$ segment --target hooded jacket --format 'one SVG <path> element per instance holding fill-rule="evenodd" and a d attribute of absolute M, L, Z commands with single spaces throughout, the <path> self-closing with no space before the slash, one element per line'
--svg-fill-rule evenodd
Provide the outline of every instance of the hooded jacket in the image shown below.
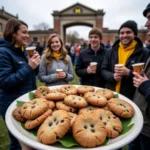
<path fill-rule="evenodd" d="M 17 48 L 12 45 L 7 41 L 3 39 L 0 39 L 0 112 L 4 117 L 7 108 L 15 99 L 24 94 L 35 89 L 36 87 L 35 72 L 28 64 L 27 56 L 26 51 L 24 51 L 22 52 L 21 48 Z"/>
<path fill-rule="evenodd" d="M 136 37 L 135 39 L 137 42 L 137 44 L 133 53 L 131 54 L 126 63 L 125 66 L 126 67 L 131 70 L 130 71 L 129 76 L 124 76 L 121 81 L 120 94 L 122 94 L 127 97 L 131 99 L 133 98 L 133 95 L 135 91 L 135 87 L 133 85 L 133 73 L 132 75 L 133 69 L 132 64 L 136 63 L 145 62 L 146 62 L 147 59 L 149 54 L 149 51 L 143 47 L 143 45 L 140 39 Z M 117 83 L 115 79 L 114 78 L 114 65 L 117 64 L 118 64 L 118 52 L 119 44 L 120 40 L 117 40 L 114 44 L 112 48 L 109 50 L 108 50 L 103 62 L 102 67 L 102 75 L 103 77 L 106 81 L 105 87 L 114 91 L 115 91 L 116 83 Z"/>

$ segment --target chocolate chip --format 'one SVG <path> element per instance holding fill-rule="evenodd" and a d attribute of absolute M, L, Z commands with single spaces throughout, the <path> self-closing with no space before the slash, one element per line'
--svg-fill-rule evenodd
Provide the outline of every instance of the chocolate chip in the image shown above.
<path fill-rule="evenodd" d="M 56 125 L 58 125 L 59 121 L 58 122 L 57 120 Z"/>
<path fill-rule="evenodd" d="M 70 112 L 72 112 L 72 108 L 70 108 Z"/>
<path fill-rule="evenodd" d="M 87 129 L 87 126 L 85 124 L 84 128 Z"/>
<path fill-rule="evenodd" d="M 54 124 L 51 122 L 47 125 L 52 126 Z"/>
<path fill-rule="evenodd" d="M 55 117 L 54 122 L 57 120 Z"/>
<path fill-rule="evenodd" d="M 90 129 L 92 130 L 90 131 L 94 133 L 96 131 L 94 129 Z"/>
<path fill-rule="evenodd" d="M 110 119 L 110 116 L 108 116 L 108 119 Z"/>
<path fill-rule="evenodd" d="M 26 109 L 28 107 L 26 106 L 22 109 Z"/>
<path fill-rule="evenodd" d="M 61 123 L 65 122 L 63 121 L 65 120 L 61 120 Z"/>
<path fill-rule="evenodd" d="M 59 136 L 56 136 L 57 141 L 59 138 Z"/>
<path fill-rule="evenodd" d="M 75 105 L 78 103 L 74 102 L 74 106 Z"/>
<path fill-rule="evenodd" d="M 108 123 L 104 122 L 103 121 L 104 125 L 108 125 L 106 124 Z"/>
<path fill-rule="evenodd" d="M 102 120 L 102 117 L 100 115 L 100 120 Z"/>
<path fill-rule="evenodd" d="M 92 129 L 94 126 L 93 124 L 90 125 Z"/>

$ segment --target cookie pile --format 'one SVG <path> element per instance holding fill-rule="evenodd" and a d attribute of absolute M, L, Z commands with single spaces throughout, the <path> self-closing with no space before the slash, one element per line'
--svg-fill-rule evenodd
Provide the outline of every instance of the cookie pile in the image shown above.
<path fill-rule="evenodd" d="M 22 106 L 15 109 L 12 114 L 17 121 L 25 122 L 25 128 L 28 130 L 38 127 L 37 137 L 40 142 L 46 144 L 54 144 L 60 139 L 68 132 L 72 132 L 74 138 L 81 146 L 90 148 L 98 146 L 103 144 L 106 138 L 114 138 L 120 135 L 122 131 L 122 124 L 119 118 L 131 118 L 134 114 L 134 110 L 132 106 L 127 102 L 119 98 L 114 98 L 114 92 L 108 89 L 100 89 L 95 91 L 94 87 L 90 86 L 84 86 L 82 85 L 77 87 L 72 85 L 64 85 L 59 88 L 55 89 L 49 89 L 48 87 L 44 86 L 39 87 L 35 92 L 35 98 L 31 101 L 25 102 Z"/>

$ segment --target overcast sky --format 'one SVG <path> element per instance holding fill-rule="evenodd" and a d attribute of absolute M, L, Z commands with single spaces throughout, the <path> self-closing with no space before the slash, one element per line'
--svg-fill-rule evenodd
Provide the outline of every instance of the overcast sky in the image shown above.
<path fill-rule="evenodd" d="M 142 13 L 145 8 L 150 1 L 148 0 L 77 0 L 79 1 L 73 0 L 0 0 L 0 7 L 1 9 L 3 5 L 5 10 L 6 11 L 14 15 L 18 14 L 20 19 L 24 21 L 29 25 L 29 29 L 32 30 L 34 25 L 36 25 L 42 22 L 44 22 L 48 24 L 50 28 L 53 28 L 53 18 L 51 14 L 52 14 L 54 10 L 56 10 L 60 11 L 78 2 L 91 8 L 95 10 L 102 9 L 105 13 L 103 23 L 103 27 L 107 27 L 110 29 L 118 29 L 122 23 L 129 19 L 131 20 L 135 20 L 138 24 L 138 28 L 143 28 L 144 25 L 146 20 L 143 16 Z M 79 33 L 80 37 L 82 37 L 87 39 L 88 35 L 88 33 L 91 28 L 84 26 L 77 26 L 73 27 L 67 28 L 67 32 L 72 31 L 76 31 Z"/>

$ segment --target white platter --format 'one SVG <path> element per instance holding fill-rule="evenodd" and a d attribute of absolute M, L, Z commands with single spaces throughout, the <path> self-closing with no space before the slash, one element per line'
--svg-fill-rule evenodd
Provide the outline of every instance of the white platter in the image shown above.
<path fill-rule="evenodd" d="M 11 104 L 7 110 L 5 118 L 6 120 L 6 124 L 10 132 L 18 139 L 24 143 L 36 149 L 41 150 L 62 150 L 67 148 L 52 146 L 50 145 L 45 145 L 41 143 L 36 139 L 38 138 L 27 131 L 21 126 L 20 122 L 16 121 L 12 115 L 12 112 L 16 107 L 17 100 L 24 101 L 29 101 L 28 93 L 20 97 Z M 133 121 L 134 125 L 131 130 L 130 130 L 126 133 L 125 134 L 113 139 L 109 139 L 109 142 L 104 146 L 99 146 L 94 148 L 90 148 L 90 150 L 115 150 L 122 147 L 126 145 L 135 139 L 139 134 L 140 133 L 143 126 L 143 117 L 141 112 L 139 108 L 130 100 L 124 96 L 120 94 L 119 93 L 119 98 L 120 98 L 130 103 L 133 107 L 135 111 L 135 114 L 133 118 L 132 119 L 132 123 Z M 87 150 L 87 148 L 77 147 L 73 148 L 69 148 L 72 149 L 79 150 Z M 50 89 L 58 88 L 61 86 L 52 86 L 54 87 L 50 87 Z M 95 91 L 96 90 L 101 88 L 95 87 Z M 77 87 L 80 85 L 74 85 Z M 68 150 L 70 149 L 68 148 L 66 149 Z"/>

